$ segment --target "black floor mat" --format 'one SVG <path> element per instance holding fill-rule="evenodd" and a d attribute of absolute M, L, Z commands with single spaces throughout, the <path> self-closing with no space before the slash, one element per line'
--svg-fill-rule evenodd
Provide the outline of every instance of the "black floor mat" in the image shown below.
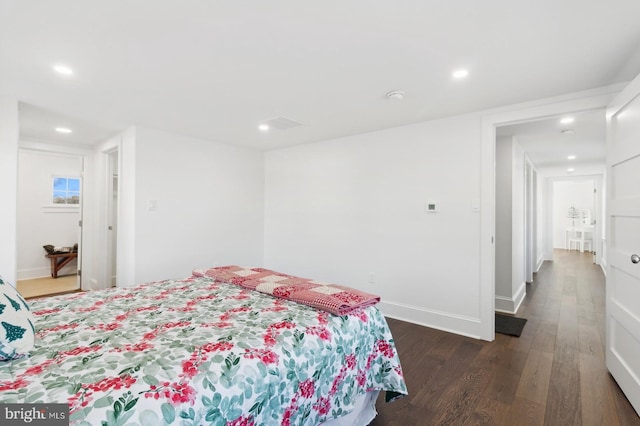
<path fill-rule="evenodd" d="M 519 337 L 520 336 L 525 325 L 527 320 L 523 318 L 518 318 L 510 316 L 498 314 L 495 314 L 495 332 L 508 335 Z"/>

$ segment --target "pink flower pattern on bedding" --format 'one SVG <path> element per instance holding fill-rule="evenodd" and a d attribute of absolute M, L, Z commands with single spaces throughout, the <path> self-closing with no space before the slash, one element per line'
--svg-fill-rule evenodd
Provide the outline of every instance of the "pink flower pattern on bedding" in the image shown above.
<path fill-rule="evenodd" d="M 68 403 L 70 408 L 69 424 L 78 425 L 252 425 L 312 426 L 341 416 L 355 409 L 357 399 L 371 389 L 387 391 L 387 398 L 392 399 L 407 392 L 392 335 L 381 312 L 374 306 L 340 316 L 204 277 L 182 280 L 168 280 L 127 288 L 115 288 L 33 300 L 30 305 L 35 318 L 36 344 L 30 356 L 0 364 L 0 400 L 4 403 Z"/>
<path fill-rule="evenodd" d="M 355 311 L 377 304 L 381 300 L 378 296 L 348 287 L 334 284 L 328 284 L 308 279 L 285 274 L 262 268 L 246 268 L 233 265 L 203 269 L 195 269 L 192 274 L 197 277 L 208 277 L 220 282 L 231 283 L 242 287 L 285 299 L 326 311 L 335 315 L 343 316 Z"/>

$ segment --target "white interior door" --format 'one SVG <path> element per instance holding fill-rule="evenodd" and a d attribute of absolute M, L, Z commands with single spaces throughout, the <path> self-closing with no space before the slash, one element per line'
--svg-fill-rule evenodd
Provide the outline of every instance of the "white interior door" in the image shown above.
<path fill-rule="evenodd" d="M 607 367 L 637 412 L 640 413 L 640 257 L 640 175 L 640 75 L 616 97 L 607 110 L 607 133 L 608 219 L 607 246 L 608 262 L 606 292 L 606 313 L 607 317 L 606 356 Z"/>

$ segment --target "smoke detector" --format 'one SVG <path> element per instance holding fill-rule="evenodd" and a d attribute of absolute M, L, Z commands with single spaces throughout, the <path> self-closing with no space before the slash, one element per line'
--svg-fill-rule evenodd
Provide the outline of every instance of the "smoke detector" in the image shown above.
<path fill-rule="evenodd" d="M 396 101 L 400 101 L 404 99 L 405 94 L 403 91 L 395 90 L 397 91 L 392 91 L 387 93 L 386 95 L 387 99 Z"/>

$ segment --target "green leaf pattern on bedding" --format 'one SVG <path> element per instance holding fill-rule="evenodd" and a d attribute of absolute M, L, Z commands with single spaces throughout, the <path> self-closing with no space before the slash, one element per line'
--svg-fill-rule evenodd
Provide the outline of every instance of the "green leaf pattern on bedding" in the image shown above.
<path fill-rule="evenodd" d="M 191 278 L 184 280 L 170 280 L 146 284 L 132 289 L 112 289 L 37 300 L 30 304 L 36 319 L 36 347 L 29 358 L 15 360 L 0 366 L 0 401 L 8 403 L 31 402 L 69 402 L 70 422 L 80 425 L 152 425 L 167 424 L 196 425 L 205 424 L 238 426 L 270 424 L 293 425 L 314 425 L 351 411 L 358 396 L 369 390 L 388 390 L 406 394 L 406 388 L 390 331 L 382 314 L 374 307 L 340 317 L 206 278 Z"/>

